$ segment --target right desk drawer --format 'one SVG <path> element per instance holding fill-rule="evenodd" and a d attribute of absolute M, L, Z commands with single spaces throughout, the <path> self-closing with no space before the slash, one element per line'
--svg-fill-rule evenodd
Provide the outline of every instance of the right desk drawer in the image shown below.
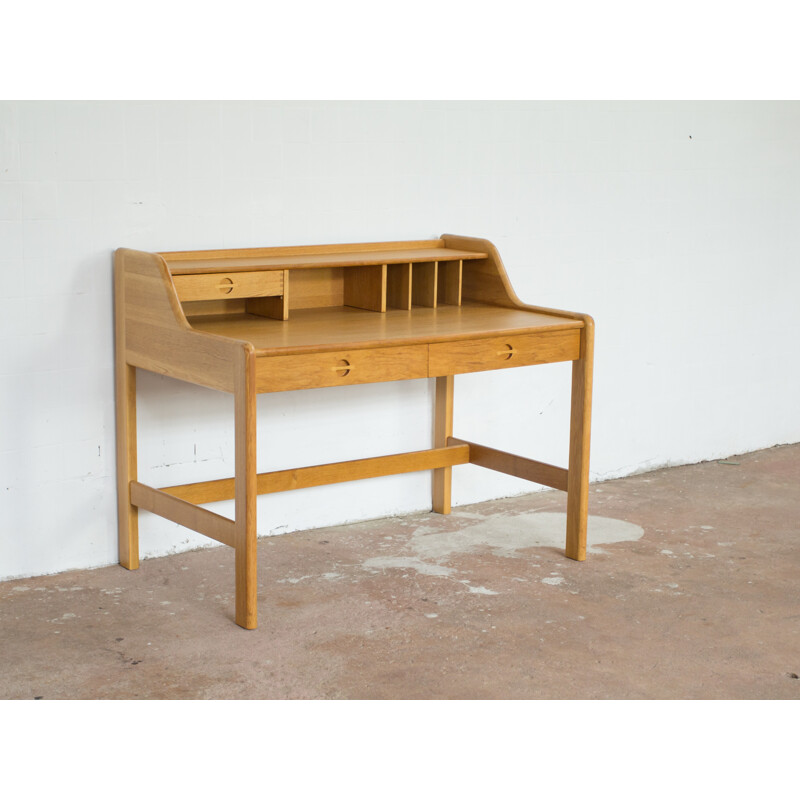
<path fill-rule="evenodd" d="M 454 374 L 573 360 L 580 358 L 580 330 L 568 330 L 514 335 L 432 344 L 429 348 L 429 373 L 430 377 Z"/>

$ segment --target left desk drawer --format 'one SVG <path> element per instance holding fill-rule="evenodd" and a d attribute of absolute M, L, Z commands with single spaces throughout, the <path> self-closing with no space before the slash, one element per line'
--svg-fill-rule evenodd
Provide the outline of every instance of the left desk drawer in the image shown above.
<path fill-rule="evenodd" d="M 268 356 L 258 358 L 256 364 L 256 389 L 259 393 L 421 378 L 428 377 L 428 345 L 407 346 L 341 351 L 300 355 Z"/>
<path fill-rule="evenodd" d="M 284 292 L 284 272 L 280 270 L 268 271 L 217 273 L 190 275 L 178 275 L 172 276 L 180 302 L 224 299 L 281 296 Z"/>

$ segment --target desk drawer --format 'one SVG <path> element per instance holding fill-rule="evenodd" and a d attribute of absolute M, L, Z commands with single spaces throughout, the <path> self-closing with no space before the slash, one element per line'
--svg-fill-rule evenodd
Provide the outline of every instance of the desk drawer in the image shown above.
<path fill-rule="evenodd" d="M 269 356 L 258 358 L 256 364 L 256 389 L 258 393 L 419 378 L 428 377 L 428 345 L 410 346 L 353 350 L 301 355 Z"/>
<path fill-rule="evenodd" d="M 429 345 L 429 373 L 431 377 L 454 374 L 572 360 L 580 357 L 580 330 L 569 330 L 476 339 Z"/>
<path fill-rule="evenodd" d="M 191 275 L 177 275 L 172 277 L 180 302 L 192 301 L 279 296 L 284 293 L 284 271 L 254 271 L 248 272 L 214 273 Z"/>

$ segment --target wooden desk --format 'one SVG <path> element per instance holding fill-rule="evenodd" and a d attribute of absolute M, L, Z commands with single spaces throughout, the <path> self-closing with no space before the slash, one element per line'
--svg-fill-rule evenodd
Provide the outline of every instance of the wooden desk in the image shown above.
<path fill-rule="evenodd" d="M 185 252 L 150 253 L 122 248 L 115 253 L 117 444 L 120 564 L 131 570 L 138 567 L 138 508 L 148 510 L 235 548 L 235 622 L 246 629 L 257 627 L 256 499 L 259 494 L 414 471 L 433 470 L 432 507 L 437 513 L 450 513 L 451 467 L 472 463 L 568 492 L 566 555 L 579 561 L 585 559 L 594 321 L 587 315 L 525 305 L 515 295 L 494 245 L 482 239 L 444 234 L 439 240 Z M 256 397 L 259 393 L 418 378 L 435 378 L 434 435 L 430 450 L 256 474 Z M 558 362 L 573 361 L 569 459 L 568 470 L 452 437 L 454 374 Z M 136 410 L 136 368 L 231 393 L 235 400 L 235 477 L 158 489 L 137 481 Z M 235 520 L 208 511 L 202 504 L 234 498 Z"/>

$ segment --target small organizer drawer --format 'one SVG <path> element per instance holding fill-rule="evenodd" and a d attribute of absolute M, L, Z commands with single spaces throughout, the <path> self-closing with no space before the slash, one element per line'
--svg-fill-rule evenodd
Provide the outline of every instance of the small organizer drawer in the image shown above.
<path fill-rule="evenodd" d="M 258 393 L 420 378 L 428 377 L 428 345 L 416 345 L 298 355 L 270 356 L 258 358 L 256 364 L 256 389 Z"/>
<path fill-rule="evenodd" d="M 429 373 L 431 377 L 462 373 L 574 360 L 580 357 L 580 331 L 576 329 L 569 330 L 516 335 L 433 344 L 429 348 Z"/>
<path fill-rule="evenodd" d="M 281 296 L 284 291 L 284 271 L 266 271 L 214 273 L 191 275 L 175 275 L 173 279 L 180 302 L 192 301 Z"/>

